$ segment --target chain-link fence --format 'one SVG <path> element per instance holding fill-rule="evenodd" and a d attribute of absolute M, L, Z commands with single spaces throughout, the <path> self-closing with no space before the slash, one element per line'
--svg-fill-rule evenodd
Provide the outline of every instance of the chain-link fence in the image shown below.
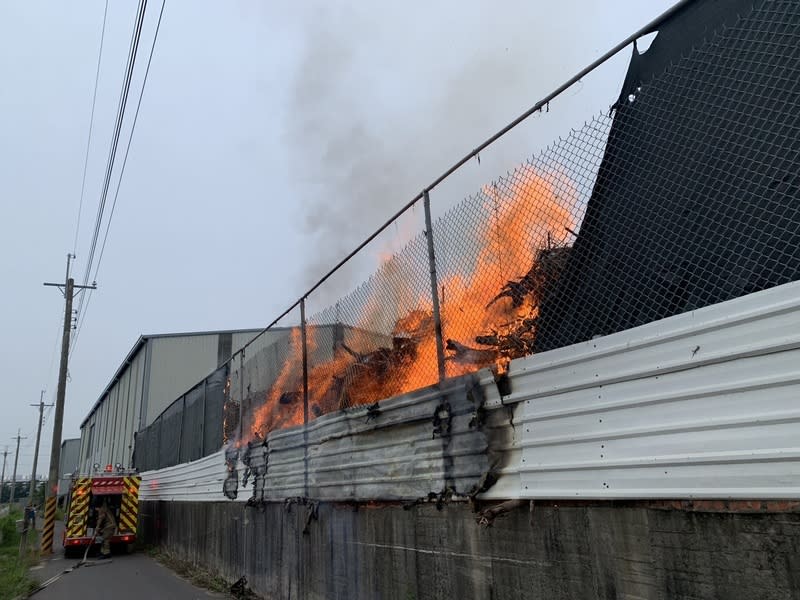
<path fill-rule="evenodd" d="M 792 1 L 736 1 L 737 11 L 718 11 L 713 3 L 698 2 L 666 24 L 646 54 L 635 53 L 617 103 L 433 220 L 430 207 L 438 195 L 429 189 L 417 199 L 427 225 L 406 235 L 403 248 L 382 257 L 379 238 L 359 250 L 381 258 L 373 275 L 333 302 L 328 301 L 346 278 L 340 270 L 329 275 L 271 327 L 232 358 L 224 399 L 223 440 L 256 444 L 274 430 L 305 423 L 323 414 L 376 402 L 488 366 L 502 372 L 513 358 L 588 340 L 800 278 L 800 5 Z M 180 461 L 199 452 L 196 444 L 184 448 L 178 425 L 196 424 L 198 400 L 190 392 L 178 412 L 171 408 L 160 417 L 161 436 L 149 433 L 161 456 Z"/>

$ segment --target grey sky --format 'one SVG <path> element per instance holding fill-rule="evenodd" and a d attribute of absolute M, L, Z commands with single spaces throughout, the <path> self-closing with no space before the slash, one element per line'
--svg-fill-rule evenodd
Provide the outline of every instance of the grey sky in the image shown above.
<path fill-rule="evenodd" d="M 265 326 L 319 276 L 450 164 L 588 63 L 673 4 L 671 0 L 524 2 L 284 2 L 168 0 L 140 115 L 94 295 L 71 364 L 63 436 L 77 437 L 81 421 L 139 334 Z M 63 279 L 66 254 L 73 246 L 104 0 L 70 3 L 5 0 L 0 6 L 0 197 L 3 211 L 0 266 L 4 289 L 0 303 L 0 378 L 4 383 L 0 449 L 22 428 L 21 474 L 27 476 L 32 462 L 37 402 L 42 388 L 54 399 L 58 358 L 55 352 L 63 306 L 59 293 L 40 284 Z M 442 210 L 612 103 L 630 54 L 626 53 L 552 104 L 551 112 L 533 119 L 433 193 L 435 211 Z M 75 268 L 76 279 L 83 275 L 136 7 L 136 0 L 111 0 Z M 329 285 L 316 302 L 320 307 L 367 275 L 376 257 L 371 251 Z M 133 89 L 137 97 L 160 2 L 150 1 Z M 52 417 L 44 430 L 39 472 L 47 470 Z M 415 225 L 407 224 L 378 243 L 394 248 Z"/>

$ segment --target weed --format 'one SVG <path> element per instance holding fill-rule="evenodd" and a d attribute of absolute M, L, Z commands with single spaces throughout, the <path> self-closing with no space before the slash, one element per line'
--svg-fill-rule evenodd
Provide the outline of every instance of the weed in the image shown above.
<path fill-rule="evenodd" d="M 37 586 L 29 574 L 30 561 L 27 557 L 19 558 L 19 546 L 20 536 L 16 529 L 16 522 L 22 515 L 17 512 L 13 512 L 0 520 L 0 534 L 2 541 L 0 548 L 0 598 L 13 598 L 17 596 L 26 596 Z"/>
<path fill-rule="evenodd" d="M 148 554 L 163 564 L 182 577 L 190 581 L 195 585 L 212 591 L 226 593 L 230 591 L 230 583 L 219 577 L 195 565 L 177 558 L 171 554 L 161 551 L 154 547 L 147 549 Z"/>

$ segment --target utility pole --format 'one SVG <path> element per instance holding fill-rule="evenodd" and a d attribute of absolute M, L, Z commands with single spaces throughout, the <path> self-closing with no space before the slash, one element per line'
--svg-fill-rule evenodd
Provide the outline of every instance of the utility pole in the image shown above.
<path fill-rule="evenodd" d="M 18 436 L 15 438 L 11 438 L 17 440 L 16 450 L 13 470 L 11 491 L 10 494 L 10 506 L 13 508 L 15 497 L 15 490 L 17 469 L 20 443 L 21 439 L 28 439 L 20 435 L 20 431 L 18 428 Z"/>
<path fill-rule="evenodd" d="M 3 460 L 2 475 L 0 475 L 0 504 L 2 504 L 2 499 L 4 490 L 5 480 L 4 480 L 8 450 L 8 448 L 6 445 L 3 455 Z"/>
<path fill-rule="evenodd" d="M 43 410 L 45 406 L 53 406 L 53 404 L 45 405 L 43 401 L 43 397 L 46 391 L 42 390 L 40 396 L 40 402 L 37 404 L 30 404 L 35 407 L 38 406 L 39 410 L 39 417 L 34 455 L 30 489 L 29 496 L 29 505 L 33 506 L 33 500 L 35 491 L 38 460 L 41 432 L 43 421 Z"/>
<path fill-rule="evenodd" d="M 42 554 L 52 554 L 59 465 L 61 440 L 65 399 L 70 337 L 72 326 L 72 308 L 75 290 L 96 289 L 96 283 L 89 286 L 75 285 L 74 280 L 70 276 L 70 260 L 76 257 L 72 254 L 68 254 L 65 284 L 51 283 L 44 283 L 45 286 L 57 287 L 62 290 L 65 300 L 65 311 L 60 366 L 55 411 L 48 482 L 46 489 L 45 518 L 42 535 L 41 550 Z"/>

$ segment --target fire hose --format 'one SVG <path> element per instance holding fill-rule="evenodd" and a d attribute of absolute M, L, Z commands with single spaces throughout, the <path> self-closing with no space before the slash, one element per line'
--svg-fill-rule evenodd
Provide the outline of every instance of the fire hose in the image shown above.
<path fill-rule="evenodd" d="M 29 594 L 29 597 L 43 590 L 66 574 L 70 573 L 83 566 L 94 566 L 100 564 L 110 564 L 111 560 L 101 561 L 88 561 L 88 554 L 97 539 L 97 532 L 95 531 L 92 536 L 91 540 L 87 546 L 82 559 L 72 567 L 65 569 L 60 573 L 52 577 L 41 584 Z"/>

